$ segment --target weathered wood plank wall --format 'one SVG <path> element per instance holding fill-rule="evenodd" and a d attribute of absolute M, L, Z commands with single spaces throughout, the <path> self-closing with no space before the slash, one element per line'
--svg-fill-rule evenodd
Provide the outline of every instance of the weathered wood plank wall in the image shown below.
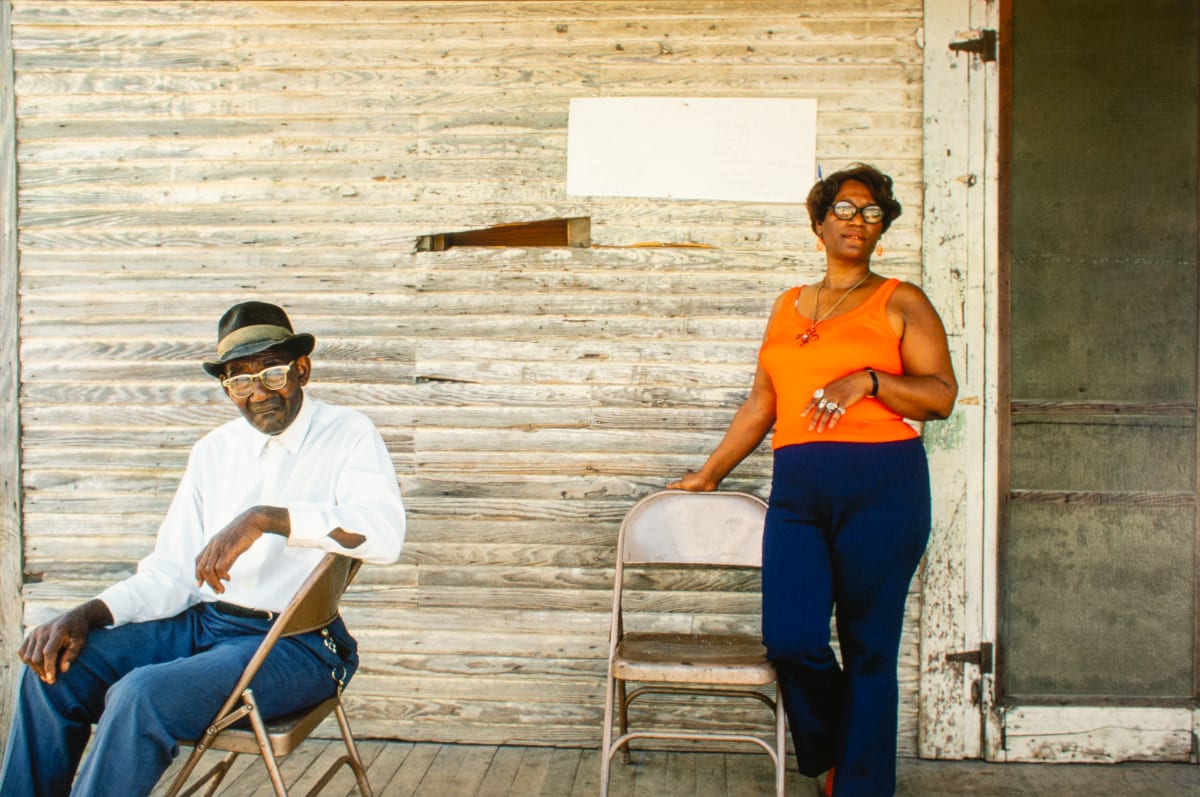
<path fill-rule="evenodd" d="M 361 408 L 379 423 L 394 456 L 412 522 L 402 563 L 365 569 L 345 610 L 364 647 L 364 669 L 348 693 L 361 735 L 412 739 L 593 745 L 598 742 L 614 540 L 621 515 L 634 500 L 702 461 L 746 393 L 766 313 L 776 292 L 821 271 L 801 206 L 570 197 L 565 194 L 567 102 L 578 96 L 816 97 L 819 101 L 818 160 L 825 172 L 862 158 L 896 175 L 906 212 L 889 234 L 878 270 L 920 282 L 921 162 L 921 4 L 918 0 L 775 2 L 120 3 L 16 1 L 12 20 L 17 95 L 26 623 L 35 623 L 125 574 L 147 550 L 194 439 L 235 412 L 197 365 L 213 346 L 215 320 L 228 304 L 253 295 L 281 302 L 318 340 L 312 394 Z M 418 236 L 501 223 L 590 216 L 593 248 L 414 250 Z M 649 623 L 687 629 L 696 608 L 713 609 L 720 625 L 757 623 L 754 583 L 720 582 L 712 594 L 669 597 L 663 587 L 705 588 L 665 576 L 643 587 Z M 915 750 L 916 594 L 903 651 L 902 752 Z M 765 495 L 771 461 L 763 449 L 725 485 Z M 644 241 L 703 243 L 711 248 L 637 248 Z"/>

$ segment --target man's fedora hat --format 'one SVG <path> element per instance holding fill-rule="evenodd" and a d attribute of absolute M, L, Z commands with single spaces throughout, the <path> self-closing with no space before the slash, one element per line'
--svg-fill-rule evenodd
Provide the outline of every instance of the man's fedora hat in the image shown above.
<path fill-rule="evenodd" d="M 306 333 L 296 334 L 284 310 L 276 305 L 262 302 L 251 301 L 234 305 L 220 319 L 218 327 L 217 360 L 203 362 L 204 369 L 211 375 L 218 378 L 223 377 L 224 365 L 230 361 L 254 355 L 273 348 L 283 348 L 298 356 L 310 354 L 316 341 L 313 335 Z"/>

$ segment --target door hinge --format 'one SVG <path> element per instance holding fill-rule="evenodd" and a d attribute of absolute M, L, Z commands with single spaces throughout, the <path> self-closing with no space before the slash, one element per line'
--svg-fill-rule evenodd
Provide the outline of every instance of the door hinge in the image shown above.
<path fill-rule="evenodd" d="M 949 653 L 944 657 L 947 662 L 967 664 L 973 664 L 979 667 L 982 674 L 991 674 L 993 670 L 994 648 L 993 642 L 982 642 L 978 650 Z"/>
<path fill-rule="evenodd" d="M 949 49 L 956 52 L 963 52 L 975 55 L 983 62 L 992 62 L 997 60 L 997 32 L 992 29 L 977 29 L 958 34 L 965 37 L 961 40 L 949 43 Z"/>

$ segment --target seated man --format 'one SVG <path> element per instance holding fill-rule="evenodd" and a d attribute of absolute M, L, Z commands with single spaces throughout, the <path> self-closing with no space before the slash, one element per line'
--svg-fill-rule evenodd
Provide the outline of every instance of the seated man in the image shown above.
<path fill-rule="evenodd" d="M 295 334 L 283 309 L 259 301 L 233 306 L 218 322 L 217 360 L 203 363 L 243 415 L 205 435 L 193 448 L 183 478 L 158 533 L 154 551 L 141 561 L 135 574 L 27 635 L 18 653 L 25 664 L 0 780 L 0 795 L 148 795 L 178 751 L 176 739 L 199 739 L 269 628 L 274 614 L 280 611 L 328 550 L 381 564 L 397 561 L 405 529 L 404 510 L 391 459 L 374 424 L 361 413 L 303 397 L 311 368 L 312 334 Z M 263 715 L 270 718 L 302 709 L 332 695 L 357 669 L 356 645 L 340 618 L 325 629 L 280 640 L 252 684 Z M 97 726 L 88 757 L 71 786 L 94 722 Z"/>

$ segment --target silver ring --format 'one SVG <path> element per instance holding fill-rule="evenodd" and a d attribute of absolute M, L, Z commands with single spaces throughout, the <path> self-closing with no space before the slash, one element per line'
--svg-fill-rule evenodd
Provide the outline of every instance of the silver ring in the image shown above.
<path fill-rule="evenodd" d="M 817 388 L 813 393 L 813 399 L 821 399 L 825 393 L 824 388 Z"/>
<path fill-rule="evenodd" d="M 817 405 L 817 410 L 824 410 L 830 402 L 825 399 L 821 399 Z"/>
<path fill-rule="evenodd" d="M 834 402 L 831 401 L 826 403 L 824 409 L 828 412 L 836 412 L 841 408 Z"/>
<path fill-rule="evenodd" d="M 843 407 L 838 407 L 837 412 L 839 416 L 839 417 L 845 414 L 847 410 Z"/>

